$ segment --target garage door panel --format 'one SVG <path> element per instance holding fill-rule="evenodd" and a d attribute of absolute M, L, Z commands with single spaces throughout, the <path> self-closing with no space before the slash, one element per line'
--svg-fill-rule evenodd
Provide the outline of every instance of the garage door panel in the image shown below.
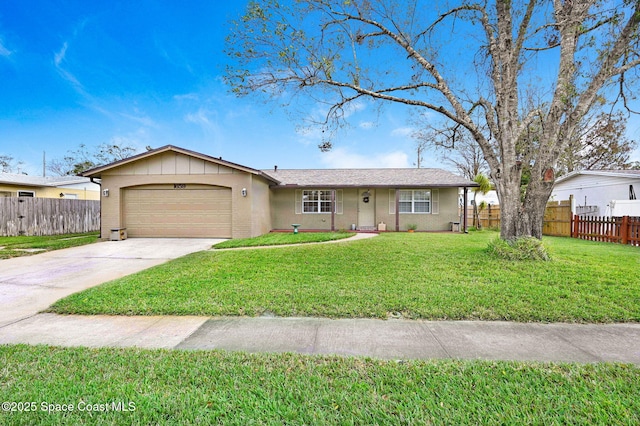
<path fill-rule="evenodd" d="M 231 190 L 218 188 L 189 190 L 153 189 L 132 188 L 124 191 L 124 223 L 127 228 L 128 235 L 132 237 L 208 237 L 231 238 Z"/>

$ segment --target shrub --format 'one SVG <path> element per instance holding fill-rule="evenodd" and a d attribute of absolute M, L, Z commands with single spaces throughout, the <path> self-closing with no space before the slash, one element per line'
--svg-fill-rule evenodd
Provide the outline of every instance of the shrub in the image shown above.
<path fill-rule="evenodd" d="M 488 249 L 491 254 L 502 259 L 514 261 L 529 260 L 548 261 L 550 258 L 541 240 L 533 237 L 525 237 L 512 240 L 504 240 L 500 238 L 494 239 L 489 245 Z"/>

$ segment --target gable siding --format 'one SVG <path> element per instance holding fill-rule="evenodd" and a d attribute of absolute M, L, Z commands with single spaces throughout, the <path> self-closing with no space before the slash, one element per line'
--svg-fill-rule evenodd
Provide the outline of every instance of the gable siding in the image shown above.
<path fill-rule="evenodd" d="M 233 170 L 228 167 L 204 161 L 203 159 L 195 158 L 183 154 L 172 152 L 166 152 L 155 156 L 143 159 L 110 170 L 105 174 L 112 175 L 194 175 L 227 174 L 232 174 Z"/>

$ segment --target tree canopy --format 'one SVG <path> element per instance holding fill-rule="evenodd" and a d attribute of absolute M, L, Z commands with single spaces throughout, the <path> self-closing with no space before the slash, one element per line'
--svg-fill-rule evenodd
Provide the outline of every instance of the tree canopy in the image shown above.
<path fill-rule="evenodd" d="M 311 118 L 325 130 L 326 138 L 320 149 L 330 149 L 333 132 L 348 120 L 349 112 L 357 102 L 398 103 L 438 115 L 453 141 L 466 132 L 481 149 L 501 201 L 501 236 L 506 239 L 528 236 L 541 237 L 544 209 L 552 189 L 558 160 L 567 148 L 584 118 L 596 104 L 609 103 L 629 107 L 640 61 L 640 2 L 631 0 L 461 1 L 443 6 L 431 2 L 387 0 L 261 0 L 250 2 L 245 15 L 236 21 L 228 40 L 227 51 L 234 63 L 227 70 L 226 79 L 237 95 L 263 94 L 287 106 L 322 107 L 324 115 Z M 520 181 L 525 167 L 531 172 L 524 197 L 520 198 Z"/>
<path fill-rule="evenodd" d="M 102 143 L 91 151 L 85 144 L 80 144 L 76 150 L 68 151 L 64 158 L 51 160 L 47 166 L 47 170 L 59 176 L 70 175 L 77 175 L 89 169 L 116 161 L 124 159 L 136 154 L 137 150 L 134 146 Z"/>
<path fill-rule="evenodd" d="M 13 156 L 5 154 L 0 154 L 0 172 L 5 173 L 18 173 L 21 165 L 23 164 L 23 162 L 15 160 Z"/>
<path fill-rule="evenodd" d="M 638 145 L 636 141 L 630 139 L 626 136 L 627 118 L 623 113 L 619 112 L 614 114 L 606 113 L 601 113 L 594 117 L 586 120 L 578 128 L 574 137 L 569 143 L 566 150 L 560 157 L 558 163 L 558 174 L 563 174 L 578 170 L 627 169 L 634 168 L 634 164 L 630 161 L 631 153 Z"/>

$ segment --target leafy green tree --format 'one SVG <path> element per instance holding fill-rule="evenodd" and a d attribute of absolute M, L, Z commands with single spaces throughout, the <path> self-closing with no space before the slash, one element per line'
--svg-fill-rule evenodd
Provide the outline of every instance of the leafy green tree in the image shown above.
<path fill-rule="evenodd" d="M 296 105 L 304 111 L 326 108 L 321 118 L 304 114 L 323 128 L 327 137 L 319 148 L 330 149 L 333 132 L 347 122 L 354 105 L 368 100 L 373 104 L 393 103 L 406 105 L 416 111 L 428 111 L 439 116 L 454 129 L 467 131 L 482 151 L 501 201 L 501 238 L 508 239 L 530 236 L 541 238 L 545 206 L 553 188 L 557 163 L 576 133 L 578 126 L 600 100 L 619 101 L 625 106 L 640 63 L 640 2 L 635 0 L 540 0 L 486 1 L 462 0 L 454 4 L 395 0 L 257 0 L 249 3 L 245 14 L 236 22 L 228 39 L 227 52 L 234 62 L 227 70 L 226 79 L 236 94 L 268 97 L 292 109 Z M 531 168 L 524 199 L 519 196 L 523 164 Z M 531 127 L 541 129 L 536 144 L 527 143 Z M 539 103 L 532 103 L 530 93 L 541 98 Z"/>

